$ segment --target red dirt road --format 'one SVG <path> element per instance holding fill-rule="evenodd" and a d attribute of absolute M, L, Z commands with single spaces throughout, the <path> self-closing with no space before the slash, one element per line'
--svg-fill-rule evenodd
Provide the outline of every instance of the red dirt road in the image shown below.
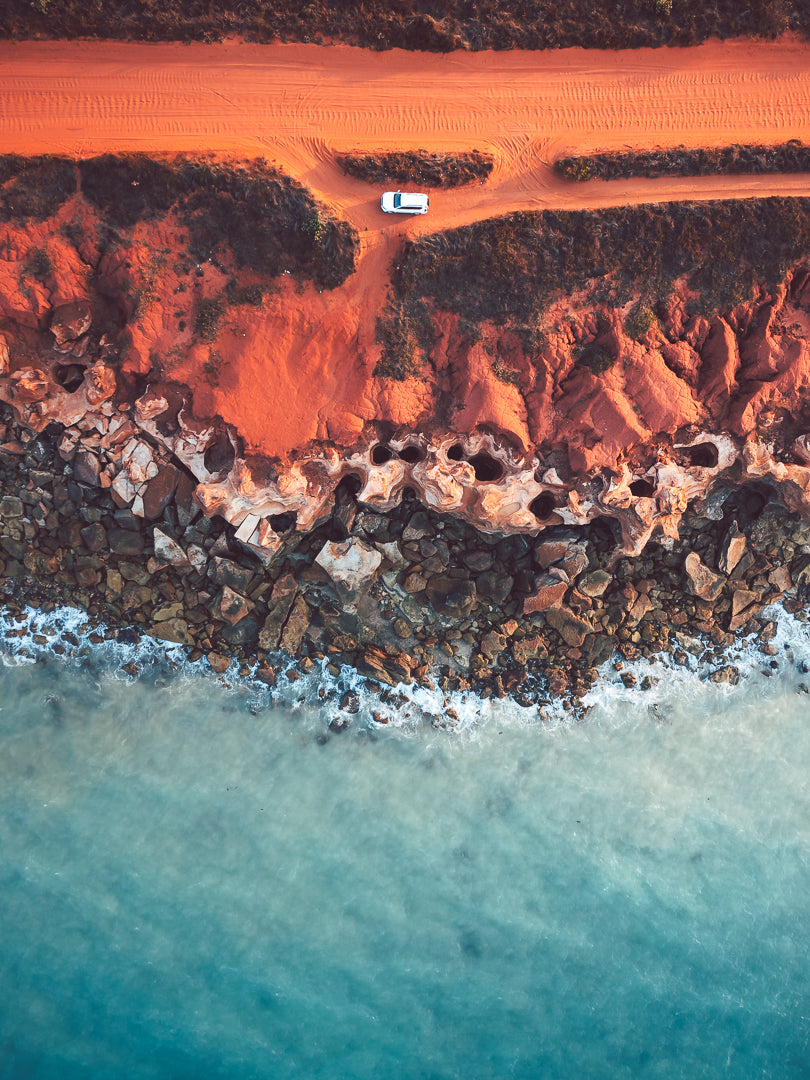
<path fill-rule="evenodd" d="M 612 205 L 656 199 L 809 193 L 808 177 L 674 179 L 569 185 L 554 178 L 546 164 L 561 154 L 631 146 L 704 145 L 810 138 L 810 47 L 786 40 L 778 43 L 712 43 L 694 48 L 604 52 L 586 51 L 420 54 L 398 51 L 375 53 L 343 46 L 217 44 L 209 45 L 31 42 L 0 45 L 0 144 L 4 152 L 92 154 L 110 150 L 201 151 L 266 156 L 297 177 L 359 228 L 407 227 L 409 232 L 431 231 L 515 209 Z M 367 186 L 347 179 L 333 163 L 336 151 L 394 149 L 462 150 L 474 147 L 494 153 L 497 170 L 485 187 L 437 195 L 429 218 L 406 223 L 383 220 Z"/>
<path fill-rule="evenodd" d="M 218 342 L 225 364 L 219 387 L 202 377 L 202 359 L 190 355 L 176 375 L 195 387 L 195 412 L 219 415 L 236 426 L 250 450 L 281 457 L 317 438 L 352 446 L 370 420 L 416 426 L 431 409 L 431 388 L 417 379 L 399 383 L 374 378 L 376 316 L 386 300 L 387 268 L 403 239 L 521 209 L 600 207 L 654 201 L 810 193 L 810 176 L 672 178 L 569 184 L 556 179 L 548 164 L 561 154 L 633 147 L 721 145 L 736 142 L 810 141 L 810 46 L 786 41 L 713 43 L 695 48 L 596 53 L 582 50 L 434 55 L 298 45 L 194 45 L 58 42 L 0 43 L 0 151 L 88 156 L 106 151 L 214 152 L 241 157 L 263 155 L 308 186 L 318 198 L 361 230 L 361 255 L 356 273 L 332 293 L 283 289 L 267 310 Z M 377 188 L 344 177 L 334 155 L 351 150 L 473 150 L 491 151 L 497 164 L 487 184 L 433 193 L 429 215 L 413 219 L 383 215 Z M 505 431 L 520 431 L 519 400 L 475 416 Z M 146 337 L 144 354 L 157 344 Z"/>

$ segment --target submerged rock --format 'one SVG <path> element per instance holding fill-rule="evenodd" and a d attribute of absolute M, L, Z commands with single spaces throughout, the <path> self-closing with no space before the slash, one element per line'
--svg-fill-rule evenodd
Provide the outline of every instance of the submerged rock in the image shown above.
<path fill-rule="evenodd" d="M 439 614 L 456 619 L 463 619 L 471 612 L 476 600 L 476 588 L 474 582 L 469 580 L 453 578 L 442 576 L 434 576 L 428 582 L 425 589 L 428 598 L 432 606 Z"/>

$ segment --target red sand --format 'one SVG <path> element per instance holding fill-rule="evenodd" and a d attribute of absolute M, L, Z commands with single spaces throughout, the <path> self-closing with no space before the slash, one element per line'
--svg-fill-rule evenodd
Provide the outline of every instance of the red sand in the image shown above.
<path fill-rule="evenodd" d="M 401 52 L 374 53 L 347 47 L 30 42 L 0 45 L 0 144 L 5 152 L 89 155 L 111 150 L 212 151 L 241 157 L 263 155 L 307 185 L 319 199 L 359 228 L 364 249 L 358 272 L 334 293 L 284 289 L 266 312 L 217 342 L 225 361 L 219 388 L 202 381 L 197 354 L 176 373 L 196 386 L 196 412 L 218 413 L 237 427 L 250 449 L 281 456 L 315 438 L 354 442 L 368 419 L 414 424 L 429 413 L 431 388 L 417 382 L 387 385 L 373 379 L 375 315 L 384 301 L 388 265 L 403 239 L 518 209 L 599 207 L 657 200 L 810 193 L 808 176 L 718 177 L 565 184 L 554 177 L 547 164 L 561 154 L 632 147 L 720 145 L 735 142 L 810 141 L 810 47 L 785 40 L 778 43 L 711 43 L 697 48 L 600 52 L 579 50 L 435 55 Z M 445 151 L 479 149 L 495 154 L 496 168 L 488 184 L 432 194 L 431 211 L 425 218 L 402 220 L 381 215 L 378 189 L 342 176 L 334 154 L 350 150 L 418 149 Z M 482 390 L 460 415 L 513 430 L 526 419 L 496 415 L 509 402 L 492 399 Z"/>

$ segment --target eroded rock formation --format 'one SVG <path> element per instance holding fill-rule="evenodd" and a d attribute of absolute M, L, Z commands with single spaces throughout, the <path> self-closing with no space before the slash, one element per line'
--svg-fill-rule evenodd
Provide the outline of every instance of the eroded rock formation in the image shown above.
<path fill-rule="evenodd" d="M 136 350 L 126 302 L 116 298 L 121 266 L 89 290 L 88 269 L 60 247 L 50 286 L 22 290 L 6 272 L 0 297 L 0 398 L 11 404 L 20 422 L 38 432 L 54 421 L 65 428 L 59 451 L 80 483 L 111 489 L 116 502 L 142 517 L 158 519 L 179 482 L 192 486 L 205 515 L 219 514 L 236 527 L 238 540 L 266 561 L 283 552 L 291 530 L 308 531 L 333 514 L 337 492 L 351 485 L 357 501 L 377 511 L 391 510 L 409 489 L 432 510 L 457 516 L 485 532 L 536 533 L 551 526 L 581 526 L 603 517 L 619 524 L 617 554 L 638 555 L 652 537 L 675 538 L 687 506 L 710 517 L 717 515 L 716 490 L 748 481 L 765 481 L 793 512 L 810 517 L 810 441 L 803 407 L 810 376 L 810 269 L 791 269 L 779 291 L 710 318 L 688 314 L 688 298 L 675 293 L 667 315 L 637 341 L 626 336 L 618 309 L 595 312 L 570 307 L 566 332 L 552 334 L 542 352 L 529 360 L 508 328 L 485 328 L 483 343 L 464 336 L 455 317 L 435 315 L 435 345 L 425 379 L 414 388 L 404 384 L 399 398 L 365 360 L 350 375 L 357 404 L 352 426 L 336 418 L 337 438 L 306 439 L 276 459 L 243 444 L 243 431 L 216 415 L 200 415 L 197 384 L 175 382 L 162 350 L 168 338 L 163 313 L 171 297 L 154 300 L 149 319 L 138 322 Z M 603 371 L 577 362 L 584 344 L 604 349 L 618 359 Z M 534 600 L 540 610 L 555 593 L 556 582 L 547 581 Z M 304 305 L 312 298 L 289 291 L 283 303 Z M 274 387 L 267 385 L 268 424 L 272 424 Z M 218 388 L 216 402 L 226 401 L 227 387 Z"/>

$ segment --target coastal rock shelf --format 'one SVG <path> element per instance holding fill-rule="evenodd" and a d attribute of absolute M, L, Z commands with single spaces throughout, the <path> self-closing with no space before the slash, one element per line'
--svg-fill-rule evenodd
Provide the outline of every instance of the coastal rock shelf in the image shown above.
<path fill-rule="evenodd" d="M 294 514 L 297 529 L 305 532 L 332 515 L 336 489 L 347 480 L 353 481 L 357 501 L 381 513 L 399 504 L 406 489 L 434 511 L 457 515 L 483 532 L 535 533 L 554 525 L 585 525 L 602 516 L 616 520 L 623 538 L 616 554 L 639 555 L 653 535 L 678 537 L 678 523 L 690 503 L 707 504 L 719 477 L 739 481 L 770 480 L 791 511 L 810 515 L 810 454 L 806 435 L 796 439 L 792 448 L 795 463 L 778 461 L 771 448 L 755 437 L 742 441 L 725 434 L 696 433 L 690 441 L 659 450 L 653 467 L 633 470 L 627 463 L 566 483 L 561 479 L 553 462 L 517 455 L 491 434 L 426 436 L 407 434 L 371 443 L 359 451 L 343 455 L 333 448 L 303 456 L 287 467 L 279 467 L 277 479 L 263 484 L 255 480 L 247 463 L 238 457 L 224 476 L 214 477 L 205 465 L 205 456 L 223 435 L 212 428 L 188 427 L 181 410 L 176 435 L 162 435 L 159 417 L 169 408 L 165 400 L 147 396 L 136 403 L 134 415 L 144 430 L 163 443 L 200 481 L 195 496 L 208 516 L 218 513 L 238 528 L 237 537 L 257 553 L 272 554 L 284 546 L 272 520 Z M 227 437 L 235 452 L 237 439 L 231 431 Z"/>
<path fill-rule="evenodd" d="M 113 369 L 101 359 L 82 368 L 57 361 L 48 367 L 19 369 L 0 379 L 0 398 L 11 404 L 19 421 L 37 432 L 56 421 L 66 429 L 59 449 L 65 460 L 74 461 L 84 482 L 111 489 L 117 503 L 140 517 L 158 517 L 184 471 L 196 481 L 194 497 L 207 516 L 220 515 L 236 528 L 236 539 L 267 562 L 285 551 L 285 534 L 309 531 L 333 515 L 337 490 L 348 482 L 356 501 L 379 513 L 399 505 L 407 490 L 432 511 L 458 516 L 481 531 L 506 534 L 537 533 L 556 525 L 583 526 L 603 517 L 617 521 L 622 537 L 615 554 L 637 556 L 655 535 L 677 539 L 679 522 L 688 507 L 712 517 L 712 492 L 717 486 L 767 480 L 790 511 L 810 517 L 810 448 L 807 434 L 796 437 L 783 460 L 756 434 L 742 440 L 725 433 L 694 432 L 688 441 L 657 445 L 654 465 L 633 468 L 627 461 L 566 482 L 560 477 L 558 454 L 546 458 L 518 454 L 491 433 L 429 435 L 406 433 L 373 440 L 360 449 L 342 453 L 334 447 L 317 447 L 286 465 L 252 465 L 239 454 L 239 434 L 223 423 L 203 423 L 194 418 L 178 390 L 148 390 L 132 403 L 113 404 L 117 382 Z M 66 317 L 60 313 L 60 335 Z"/>
<path fill-rule="evenodd" d="M 486 532 L 418 503 L 411 488 L 384 514 L 359 503 L 347 484 L 337 484 L 333 516 L 307 533 L 289 528 L 276 555 L 260 557 L 221 515 L 204 516 L 195 497 L 196 481 L 160 443 L 141 433 L 131 420 L 101 412 L 107 427 L 49 425 L 38 434 L 21 425 L 6 404 L 0 406 L 0 576 L 6 610 L 25 625 L 24 608 L 64 605 L 85 610 L 91 640 L 139 641 L 141 634 L 186 647 L 192 660 L 206 656 L 213 670 L 224 674 L 236 658 L 242 672 L 271 685 L 282 671 L 290 682 L 320 662 L 338 679 L 346 666 L 378 684 L 418 683 L 441 691 L 474 689 L 483 696 L 511 694 L 523 706 L 537 708 L 556 697 L 579 698 L 596 682 L 599 664 L 618 654 L 615 662 L 668 655 L 687 666 L 698 656 L 708 679 L 733 682 L 736 635 L 754 639 L 772 664 L 775 603 L 803 622 L 810 570 L 810 526 L 773 499 L 772 483 L 716 483 L 701 515 L 687 509 L 679 523 L 680 539 L 651 544 L 635 558 L 617 558 L 617 532 L 603 516 L 586 525 L 549 524 L 537 534 Z M 351 695 L 335 701 L 334 730 L 344 730 L 352 715 Z M 492 456 L 472 455 L 479 473 L 496 473 Z M 56 653 L 79 644 L 67 640 L 53 643 Z M 400 453 L 417 457 L 412 441 Z M 224 456 L 222 442 L 208 449 Z"/>

